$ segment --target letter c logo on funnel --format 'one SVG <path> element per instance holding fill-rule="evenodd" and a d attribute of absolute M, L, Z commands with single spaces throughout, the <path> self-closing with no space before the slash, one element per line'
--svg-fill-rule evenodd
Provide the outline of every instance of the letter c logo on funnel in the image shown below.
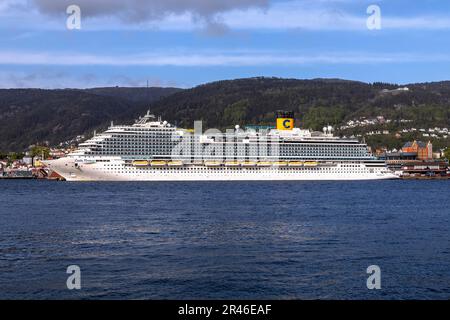
<path fill-rule="evenodd" d="M 291 120 L 287 119 L 283 121 L 283 124 L 284 128 L 289 129 L 291 126 Z"/>

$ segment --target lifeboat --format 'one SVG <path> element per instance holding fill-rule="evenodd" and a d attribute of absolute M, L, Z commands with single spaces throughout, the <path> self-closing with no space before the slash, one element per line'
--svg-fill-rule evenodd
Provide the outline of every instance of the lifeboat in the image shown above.
<path fill-rule="evenodd" d="M 205 166 L 210 167 L 220 167 L 222 164 L 222 162 L 218 161 L 205 161 L 204 164 Z"/>
<path fill-rule="evenodd" d="M 303 166 L 303 162 L 299 161 L 290 161 L 289 164 L 290 167 L 301 167 Z"/>
<path fill-rule="evenodd" d="M 257 163 L 255 162 L 250 161 L 246 162 L 243 162 L 240 164 L 244 167 L 253 167 L 257 165 Z"/>
<path fill-rule="evenodd" d="M 168 161 L 168 166 L 171 167 L 176 167 L 183 166 L 183 162 L 181 161 L 170 161 L 169 163 Z"/>
<path fill-rule="evenodd" d="M 271 162 L 261 161 L 262 162 L 258 162 L 257 165 L 259 167 L 268 167 L 272 165 L 272 164 Z"/>
<path fill-rule="evenodd" d="M 144 167 L 149 165 L 149 162 L 146 160 L 136 160 L 132 162 L 132 165 L 138 167 Z"/>
<path fill-rule="evenodd" d="M 280 167 L 284 167 L 288 166 L 288 162 L 284 161 L 277 161 L 272 164 L 275 166 Z"/>
<path fill-rule="evenodd" d="M 318 162 L 314 161 L 308 161 L 304 163 L 305 167 L 314 167 L 318 166 Z"/>
<path fill-rule="evenodd" d="M 151 166 L 154 167 L 162 167 L 166 166 L 167 162 L 166 161 L 154 160 L 155 161 L 151 161 Z"/>
<path fill-rule="evenodd" d="M 226 163 L 225 161 L 225 166 L 228 167 L 239 167 L 241 164 L 239 162 L 235 161 L 227 161 Z"/>
<path fill-rule="evenodd" d="M 80 164 L 95 164 L 97 161 L 94 159 L 84 159 L 80 161 L 78 161 L 76 162 L 80 162 Z"/>
<path fill-rule="evenodd" d="M 338 165 L 335 163 L 330 162 L 327 162 L 320 164 L 325 167 L 335 167 Z"/>

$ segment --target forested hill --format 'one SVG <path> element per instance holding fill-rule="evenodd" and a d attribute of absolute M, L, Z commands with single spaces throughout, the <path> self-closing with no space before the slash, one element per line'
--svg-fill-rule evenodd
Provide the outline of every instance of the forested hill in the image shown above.
<path fill-rule="evenodd" d="M 173 93 L 181 91 L 181 89 L 168 87 L 169 88 L 155 87 L 150 88 L 140 87 L 99 87 L 97 88 L 85 89 L 81 91 L 97 95 L 112 97 L 115 97 L 125 99 L 134 102 L 147 102 L 149 103 L 160 99 Z"/>
<path fill-rule="evenodd" d="M 410 139 L 424 139 L 419 132 L 419 128 L 450 127 L 450 82 L 444 82 L 398 85 L 383 83 L 370 84 L 359 82 L 336 79 L 321 79 L 307 80 L 268 78 L 253 78 L 216 82 L 203 85 L 171 95 L 152 104 L 152 112 L 158 114 L 182 127 L 191 128 L 194 120 L 203 120 L 206 128 L 212 127 L 221 129 L 238 124 L 257 124 L 274 125 L 274 112 L 279 109 L 295 111 L 297 126 L 319 130 L 327 123 L 339 128 L 349 120 L 381 116 L 392 121 L 388 124 L 359 127 L 337 132 L 342 135 L 349 135 L 365 136 L 369 131 L 388 130 L 388 135 L 368 136 L 366 141 L 373 146 L 387 146 L 391 148 L 397 148 Z M 405 134 L 400 137 L 395 137 L 396 131 L 415 127 L 418 131 L 413 134 Z M 450 139 L 440 140 L 431 138 L 437 147 L 443 147 L 449 144 Z"/>
<path fill-rule="evenodd" d="M 370 85 L 363 83 L 334 79 L 303 80 L 271 78 L 253 78 L 227 81 L 220 81 L 203 85 L 171 95 L 153 104 L 152 111 L 172 121 L 178 121 L 178 124 L 184 127 L 191 127 L 194 120 L 203 120 L 207 127 L 223 128 L 235 124 L 274 124 L 274 111 L 281 109 L 295 111 L 299 124 L 307 127 L 320 125 L 324 122 L 337 123 L 343 120 L 345 116 L 359 109 L 376 96 L 376 90 Z"/>
<path fill-rule="evenodd" d="M 152 112 L 160 114 L 172 121 L 177 121 L 181 126 L 190 127 L 194 120 L 204 120 L 207 127 L 223 128 L 235 124 L 273 124 L 274 111 L 281 109 L 296 111 L 297 124 L 308 128 L 319 129 L 325 124 L 338 125 L 351 118 L 383 115 L 387 118 L 412 120 L 423 126 L 434 125 L 439 126 L 450 125 L 450 82 L 444 82 L 401 86 L 379 83 L 372 84 L 334 79 L 303 80 L 270 78 L 254 78 L 215 82 L 173 94 L 152 104 Z M 381 92 L 385 89 L 390 90 L 404 87 L 410 88 L 409 92 Z"/>
<path fill-rule="evenodd" d="M 450 127 L 450 82 L 425 83 L 402 86 L 380 83 L 368 84 L 360 82 L 332 79 L 299 80 L 295 79 L 263 78 L 250 78 L 215 82 L 184 90 L 173 88 L 98 88 L 83 90 L 58 90 L 18 89 L 0 90 L 0 151 L 20 151 L 32 144 L 47 141 L 52 145 L 92 131 L 104 129 L 113 119 L 115 123 L 130 123 L 150 107 L 152 112 L 182 127 L 191 128 L 194 120 L 204 120 L 204 128 L 213 127 L 222 129 L 237 124 L 274 124 L 274 111 L 281 109 L 296 111 L 297 125 L 318 130 L 325 124 L 339 126 L 352 119 L 382 116 L 393 121 L 389 126 L 390 132 L 406 126 L 401 120 L 408 120 L 407 125 L 419 128 Z M 377 144 L 386 142 L 390 145 L 403 143 L 388 137 L 381 137 Z M 341 134 L 357 134 L 359 129 L 353 129 Z M 408 87 L 408 91 L 395 91 L 403 87 Z"/>
<path fill-rule="evenodd" d="M 96 129 L 100 130 L 113 120 L 117 122 L 128 122 L 141 114 L 148 109 L 150 103 L 172 93 L 181 90 L 172 88 L 98 88 L 83 90 L 67 89 L 59 90 L 23 89 L 0 89 L 0 152 L 22 151 L 32 144 L 41 143 L 47 143 L 53 145 L 69 140 L 79 135 L 90 133 Z"/>

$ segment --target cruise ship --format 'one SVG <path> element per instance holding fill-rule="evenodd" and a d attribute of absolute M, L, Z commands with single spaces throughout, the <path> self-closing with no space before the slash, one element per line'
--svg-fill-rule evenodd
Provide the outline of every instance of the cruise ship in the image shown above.
<path fill-rule="evenodd" d="M 376 159 L 370 152 L 366 144 L 354 139 L 335 137 L 331 126 L 324 127 L 322 132 L 313 131 L 294 127 L 294 113 L 289 111 L 277 111 L 276 116 L 276 127 L 263 127 L 253 126 L 242 129 L 237 125 L 224 133 L 211 129 L 202 132 L 201 122 L 195 122 L 193 130 L 179 128 L 148 113 L 131 125 L 111 125 L 106 131 L 80 144 L 77 150 L 62 158 L 45 162 L 48 167 L 69 181 L 236 181 L 265 181 L 334 180 L 374 180 L 399 178 L 388 169 L 385 162 Z"/>

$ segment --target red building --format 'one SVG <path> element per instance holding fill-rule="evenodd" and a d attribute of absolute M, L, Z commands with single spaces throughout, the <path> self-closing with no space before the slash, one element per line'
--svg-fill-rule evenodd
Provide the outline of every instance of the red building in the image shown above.
<path fill-rule="evenodd" d="M 420 160 L 429 160 L 433 159 L 433 149 L 432 144 L 429 140 L 427 144 L 421 141 L 414 141 L 412 142 L 408 142 L 403 146 L 402 151 L 404 153 L 417 153 L 417 159 Z"/>

